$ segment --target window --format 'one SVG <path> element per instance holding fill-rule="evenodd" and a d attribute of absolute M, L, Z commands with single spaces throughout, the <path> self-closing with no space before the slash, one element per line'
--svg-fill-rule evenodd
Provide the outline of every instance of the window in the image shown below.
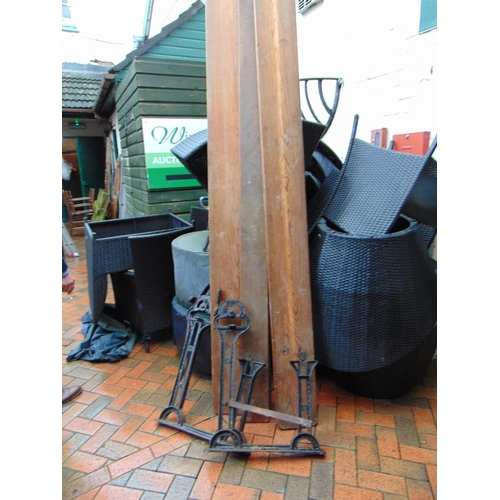
<path fill-rule="evenodd" d="M 297 0 L 297 11 L 298 13 L 302 13 L 317 3 L 322 0 Z"/>
<path fill-rule="evenodd" d="M 424 33 L 422 32 L 428 31 L 437 27 L 437 0 L 421 0 L 420 21 L 419 29 L 419 33 Z"/>
<path fill-rule="evenodd" d="M 62 0 L 62 31 L 78 32 L 76 25 L 72 22 L 71 17 L 71 12 L 70 7 L 69 0 Z"/>

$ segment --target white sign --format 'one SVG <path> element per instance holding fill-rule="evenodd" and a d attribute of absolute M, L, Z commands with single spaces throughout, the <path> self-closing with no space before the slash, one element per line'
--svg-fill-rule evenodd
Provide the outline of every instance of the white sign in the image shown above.
<path fill-rule="evenodd" d="M 148 189 L 168 189 L 200 187 L 199 183 L 194 177 L 171 152 L 172 148 L 188 137 L 207 128 L 207 118 L 172 118 L 142 118 L 142 125 L 148 183 Z"/>

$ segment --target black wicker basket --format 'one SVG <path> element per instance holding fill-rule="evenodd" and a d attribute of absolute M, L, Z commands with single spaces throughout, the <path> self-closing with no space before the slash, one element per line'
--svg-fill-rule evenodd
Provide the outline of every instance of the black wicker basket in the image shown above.
<path fill-rule="evenodd" d="M 376 371 L 385 370 L 412 354 L 431 335 L 436 335 L 437 301 L 437 279 L 434 262 L 430 257 L 419 231 L 419 224 L 407 217 L 401 216 L 390 233 L 373 237 L 355 236 L 346 234 L 323 219 L 318 223 L 310 244 L 311 285 L 315 349 L 316 358 L 321 364 L 345 374 L 363 374 L 368 377 Z M 379 387 L 371 388 L 371 397 L 388 397 L 380 394 L 395 394 L 385 377 L 381 377 Z M 349 376 L 343 376 L 343 385 L 349 384 Z"/>

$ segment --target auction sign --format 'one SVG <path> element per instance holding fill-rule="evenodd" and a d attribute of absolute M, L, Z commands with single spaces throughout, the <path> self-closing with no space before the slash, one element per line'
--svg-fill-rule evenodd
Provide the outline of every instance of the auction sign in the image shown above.
<path fill-rule="evenodd" d="M 207 119 L 189 118 L 142 118 L 142 125 L 148 185 L 148 189 L 162 189 L 197 188 L 201 185 L 171 151 L 173 147 L 191 135 L 203 130 L 207 129 Z"/>

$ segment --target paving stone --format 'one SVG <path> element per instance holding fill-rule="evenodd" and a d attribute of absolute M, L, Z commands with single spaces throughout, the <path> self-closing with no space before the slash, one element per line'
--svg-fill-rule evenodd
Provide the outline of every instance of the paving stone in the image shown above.
<path fill-rule="evenodd" d="M 73 433 L 72 437 L 64 443 L 63 447 L 63 456 L 65 452 L 72 452 L 79 449 L 83 445 L 92 437 L 85 434 L 77 433 Z"/>
<path fill-rule="evenodd" d="M 145 491 L 141 497 L 140 496 L 140 500 L 164 500 L 166 496 L 162 493 L 153 492 L 149 491 Z"/>
<path fill-rule="evenodd" d="M 97 373 L 93 377 L 83 384 L 82 383 L 82 388 L 87 391 L 91 391 L 106 380 L 107 377 L 108 379 L 109 374 L 101 372 L 95 372 Z"/>
<path fill-rule="evenodd" d="M 162 457 L 160 457 L 140 467 L 143 469 L 153 471 L 157 471 L 160 464 L 162 460 Z"/>
<path fill-rule="evenodd" d="M 205 415 L 211 410 L 213 402 L 212 393 L 202 393 L 202 395 L 196 400 L 196 404 L 191 408 L 190 413 L 201 415 Z"/>
<path fill-rule="evenodd" d="M 83 411 L 80 415 L 84 418 L 92 419 L 97 415 L 111 403 L 115 399 L 108 396 L 99 396 L 94 402 L 89 405 L 87 409 Z"/>
<path fill-rule="evenodd" d="M 97 455 L 101 456 L 115 460 L 118 460 L 134 453 L 138 451 L 138 448 L 136 447 L 110 440 L 101 447 L 96 451 Z"/>
<path fill-rule="evenodd" d="M 309 485 L 310 481 L 309 478 L 293 476 L 289 476 L 287 480 L 286 487 L 286 491 L 284 496 L 284 500 L 301 500 L 308 499 L 309 489 Z"/>
<path fill-rule="evenodd" d="M 347 433 L 339 432 L 328 430 L 316 430 L 315 436 L 321 446 L 322 445 L 333 447 L 337 447 L 349 449 L 355 449 L 356 446 L 355 441 L 355 435 Z"/>
<path fill-rule="evenodd" d="M 378 458 L 377 444 L 375 439 L 366 438 L 358 436 L 356 439 L 357 447 L 356 451 L 357 467 L 359 468 L 376 471 L 380 471 L 379 456 Z"/>
<path fill-rule="evenodd" d="M 129 480 L 132 475 L 132 472 L 129 472 L 115 479 L 111 480 L 108 484 L 115 486 L 125 486 Z"/>
<path fill-rule="evenodd" d="M 396 399 L 391 400 L 392 404 L 397 404 L 406 406 L 410 406 L 424 409 L 428 409 L 430 408 L 428 399 L 426 398 L 408 395 L 406 395 Z"/>
<path fill-rule="evenodd" d="M 225 462 L 227 457 L 227 453 L 219 452 L 205 452 L 204 450 L 208 447 L 208 443 L 204 441 L 194 440 L 191 444 L 185 456 L 190 458 L 194 458 L 202 460 L 221 463 Z"/>
<path fill-rule="evenodd" d="M 176 476 L 169 489 L 168 490 L 164 500 L 188 500 L 192 489 L 195 483 L 195 479 L 190 477 L 182 476 Z"/>
<path fill-rule="evenodd" d="M 82 368 L 81 366 L 77 366 L 70 372 L 67 374 L 77 378 L 79 378 L 85 380 L 89 380 L 95 376 L 96 372 L 87 368 Z"/>
<path fill-rule="evenodd" d="M 331 500 L 333 497 L 334 465 L 330 464 L 317 462 L 313 462 L 312 467 L 311 480 L 309 496 L 309 500 Z"/>
<path fill-rule="evenodd" d="M 133 488 L 157 492 L 165 494 L 173 481 L 174 475 L 166 473 L 150 471 L 142 469 L 137 469 L 133 471 L 132 475 L 127 483 L 127 486 Z"/>
<path fill-rule="evenodd" d="M 187 392 L 186 393 L 186 399 L 190 401 L 197 402 L 204 393 L 202 391 L 190 388 L 189 388 Z"/>
<path fill-rule="evenodd" d="M 62 469 L 62 479 L 63 485 L 70 481 L 77 472 L 75 470 L 64 467 Z"/>
<path fill-rule="evenodd" d="M 242 454 L 230 454 L 227 458 L 220 476 L 220 482 L 236 485 L 240 484 L 241 480 L 245 467 L 247 456 Z"/>
<path fill-rule="evenodd" d="M 203 463 L 202 460 L 185 457 L 183 457 L 167 454 L 163 458 L 158 467 L 158 471 L 186 476 L 195 477 L 197 476 Z"/>
<path fill-rule="evenodd" d="M 287 478 L 285 474 L 276 473 L 254 469 L 245 469 L 240 485 L 260 489 L 267 491 L 284 494 Z"/>
<path fill-rule="evenodd" d="M 427 475 L 426 468 L 424 464 L 402 460 L 386 457 L 380 457 L 380 472 L 387 473 L 389 474 L 417 480 L 427 480 Z"/>
<path fill-rule="evenodd" d="M 418 447 L 420 446 L 420 442 L 416 428 L 413 419 L 396 416 L 395 419 L 397 436 L 400 444 L 403 444 L 409 446 Z"/>

